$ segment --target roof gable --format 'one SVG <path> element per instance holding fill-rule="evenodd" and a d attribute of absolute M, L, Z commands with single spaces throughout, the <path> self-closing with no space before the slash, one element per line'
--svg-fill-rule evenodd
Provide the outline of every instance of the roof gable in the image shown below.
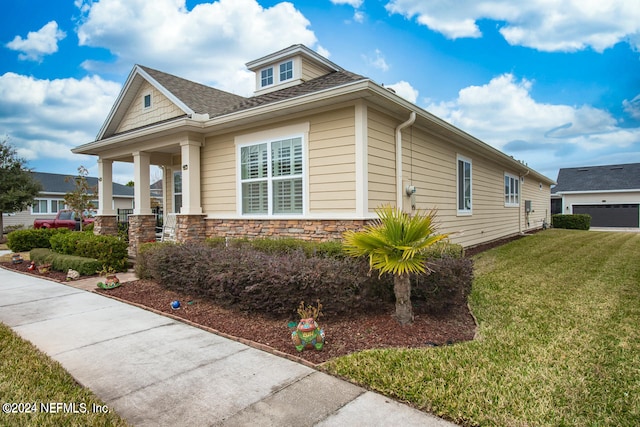
<path fill-rule="evenodd" d="M 602 191 L 629 190 L 640 190 L 640 163 L 634 163 L 630 164 L 625 164 L 581 167 L 573 168 L 560 168 L 557 181 L 559 183 L 552 189 L 552 193 L 573 192 Z"/>
<path fill-rule="evenodd" d="M 136 108 L 136 104 L 139 100 L 141 91 L 145 85 L 149 85 L 174 106 L 173 117 L 190 116 L 197 114 L 214 114 L 222 110 L 228 109 L 230 105 L 239 103 L 246 98 L 204 85 L 147 67 L 135 64 L 99 133 L 96 140 L 107 138 L 122 131 L 121 124 L 131 109 Z M 125 128 L 130 131 L 130 126 Z"/>

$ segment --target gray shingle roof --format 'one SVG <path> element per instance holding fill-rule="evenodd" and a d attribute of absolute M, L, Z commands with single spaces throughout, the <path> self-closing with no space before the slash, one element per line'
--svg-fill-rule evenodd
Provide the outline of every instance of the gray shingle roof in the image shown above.
<path fill-rule="evenodd" d="M 66 178 L 74 178 L 78 175 L 69 175 L 38 172 L 31 172 L 34 178 L 42 184 L 43 188 L 43 193 L 63 194 L 75 190 L 75 182 L 72 180 L 67 183 Z M 134 197 L 134 188 L 119 184 L 113 183 L 113 196 L 130 197 Z M 99 180 L 95 177 L 87 177 L 88 184 L 92 187 L 97 186 Z"/>
<path fill-rule="evenodd" d="M 146 67 L 139 66 L 166 89 L 197 113 L 208 113 L 210 117 L 215 117 L 300 96 L 366 79 L 365 77 L 343 70 L 332 72 L 300 84 L 257 96 L 247 98 L 184 79 L 179 77 Z"/>
<path fill-rule="evenodd" d="M 559 183 L 552 189 L 552 193 L 564 192 L 630 190 L 640 190 L 640 163 L 627 164 L 566 168 L 560 168 L 557 181 Z"/>
<path fill-rule="evenodd" d="M 188 106 L 194 111 L 201 114 L 207 113 L 212 117 L 243 101 L 244 97 L 213 88 L 202 84 L 191 81 L 166 73 L 146 67 L 139 66 L 165 88 Z"/>

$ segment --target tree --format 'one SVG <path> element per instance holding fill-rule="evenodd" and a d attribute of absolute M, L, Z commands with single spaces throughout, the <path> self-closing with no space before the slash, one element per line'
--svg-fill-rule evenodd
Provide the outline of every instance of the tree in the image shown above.
<path fill-rule="evenodd" d="M 435 227 L 433 223 L 435 211 L 425 213 L 419 212 L 412 216 L 388 205 L 375 210 L 379 218 L 373 224 L 366 226 L 362 231 L 349 231 L 344 234 L 343 248 L 347 254 L 356 257 L 368 255 L 371 269 L 379 270 L 379 274 L 389 273 L 394 274 L 395 316 L 401 325 L 413 322 L 413 311 L 411 303 L 411 290 L 410 273 L 427 273 L 425 265 L 426 259 L 425 249 L 439 241 L 446 238 L 447 234 L 435 234 Z"/>
<path fill-rule="evenodd" d="M 65 204 L 75 213 L 76 218 L 80 218 L 80 229 L 82 230 L 85 213 L 87 210 L 95 208 L 92 202 L 97 196 L 97 187 L 90 187 L 86 178 L 88 174 L 88 170 L 83 166 L 78 166 L 78 175 L 75 177 L 70 177 L 66 178 L 66 182 L 75 181 L 75 190 L 66 193 L 64 197 Z"/>
<path fill-rule="evenodd" d="M 18 212 L 26 209 L 34 203 L 34 199 L 42 189 L 41 183 L 35 180 L 29 170 L 25 168 L 26 160 L 17 156 L 17 151 L 9 144 L 8 137 L 4 136 L 0 141 L 0 242 L 2 239 L 2 231 L 4 227 L 2 213 Z"/>

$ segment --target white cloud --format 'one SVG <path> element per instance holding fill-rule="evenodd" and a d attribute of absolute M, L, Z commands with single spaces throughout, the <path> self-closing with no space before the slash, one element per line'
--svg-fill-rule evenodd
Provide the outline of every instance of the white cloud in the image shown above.
<path fill-rule="evenodd" d="M 624 111 L 628 113 L 632 118 L 640 120 L 640 94 L 636 96 L 630 101 L 624 99 L 623 103 Z"/>
<path fill-rule="evenodd" d="M 419 92 L 411 86 L 411 84 L 405 81 L 401 81 L 390 85 L 385 86 L 392 89 L 396 94 L 409 101 L 415 104 L 417 100 Z"/>
<path fill-rule="evenodd" d="M 184 0 L 102 0 L 98 2 L 90 0 L 75 3 L 83 12 L 83 17 L 78 29 L 80 45 L 108 48 L 118 58 L 118 62 L 131 66 L 138 63 L 172 73 L 242 95 L 250 95 L 254 88 L 254 77 L 244 68 L 246 62 L 294 44 L 301 43 L 313 48 L 317 42 L 315 34 L 309 29 L 310 23 L 291 3 L 284 2 L 265 9 L 254 0 L 220 0 L 215 2 L 198 4 L 190 11 L 186 9 Z"/>
<path fill-rule="evenodd" d="M 409 19 L 416 18 L 417 22 L 452 39 L 467 37 L 482 37 L 477 21 L 484 19 L 499 21 L 502 26 L 499 31 L 510 45 L 519 45 L 533 48 L 543 51 L 575 51 L 590 47 L 599 52 L 621 41 L 626 41 L 636 48 L 640 50 L 640 8 L 635 1 L 627 0 L 571 0 L 561 1 L 535 0 L 515 3 L 510 0 L 446 0 L 435 2 L 427 2 L 420 0 L 391 0 L 386 6 L 388 12 L 402 15 Z"/>
<path fill-rule="evenodd" d="M 54 53 L 58 51 L 58 42 L 66 37 L 66 33 L 58 29 L 58 25 L 56 21 L 50 21 L 39 30 L 35 32 L 29 32 L 25 39 L 17 35 L 11 42 L 5 44 L 9 49 L 21 52 L 19 55 L 19 60 L 29 60 L 40 61 L 43 56 Z"/>
<path fill-rule="evenodd" d="M 75 156 L 70 151 L 72 147 L 92 141 L 97 133 L 121 88 L 120 84 L 104 80 L 96 76 L 84 78 L 80 80 L 72 79 L 41 80 L 9 72 L 0 77 L 0 133 L 11 135 L 12 142 L 21 156 L 29 160 L 48 158 L 67 160 L 73 158 L 87 159 L 85 156 Z"/>
<path fill-rule="evenodd" d="M 364 0 L 329 0 L 335 5 L 349 5 L 355 8 L 359 8 L 363 3 Z"/>
<path fill-rule="evenodd" d="M 533 82 L 526 80 L 517 81 L 512 74 L 504 74 L 481 86 L 470 86 L 459 91 L 458 98 L 450 102 L 432 104 L 426 107 L 432 113 L 499 149 L 512 148 L 519 150 L 545 150 L 570 145 L 585 150 L 596 150 L 605 148 L 628 147 L 640 141 L 640 128 L 622 128 L 609 112 L 589 106 L 575 106 L 539 103 L 534 100 L 530 94 Z"/>
<path fill-rule="evenodd" d="M 372 58 L 366 55 L 362 55 L 362 57 L 366 63 L 375 68 L 386 72 L 389 70 L 389 66 L 386 61 L 383 54 L 380 50 L 376 49 Z"/>

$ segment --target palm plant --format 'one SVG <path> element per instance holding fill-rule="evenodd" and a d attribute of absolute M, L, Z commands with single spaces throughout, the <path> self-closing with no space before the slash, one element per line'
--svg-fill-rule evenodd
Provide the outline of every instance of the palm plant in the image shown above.
<path fill-rule="evenodd" d="M 436 234 L 434 222 L 435 211 L 423 213 L 419 211 L 413 216 L 389 205 L 376 209 L 378 219 L 373 223 L 364 227 L 362 231 L 349 231 L 344 234 L 343 248 L 348 255 L 356 257 L 368 255 L 371 269 L 378 270 L 380 275 L 384 273 L 390 273 L 394 275 L 395 317 L 402 324 L 412 323 L 413 319 L 413 311 L 410 298 L 411 294 L 410 273 L 427 273 L 425 265 L 426 259 L 425 249 L 439 241 L 447 238 L 447 234 Z"/>

